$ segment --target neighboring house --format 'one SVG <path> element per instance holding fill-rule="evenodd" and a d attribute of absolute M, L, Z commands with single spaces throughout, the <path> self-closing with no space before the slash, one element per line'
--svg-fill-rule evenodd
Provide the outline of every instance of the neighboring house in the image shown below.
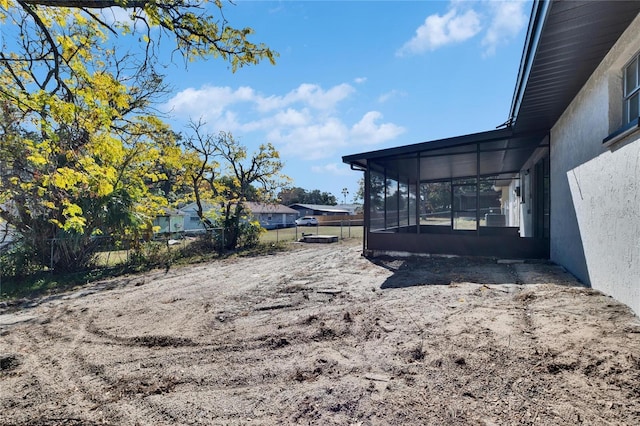
<path fill-rule="evenodd" d="M 362 213 L 363 205 L 361 204 L 341 204 L 337 207 L 341 207 L 340 208 L 348 211 L 350 215 L 356 215 Z"/>
<path fill-rule="evenodd" d="M 154 232 L 157 234 L 167 234 L 185 231 L 185 214 L 179 210 L 170 208 L 163 208 L 163 214 L 157 216 L 153 221 L 153 226 L 159 228 Z"/>
<path fill-rule="evenodd" d="M 0 219 L 0 248 L 7 247 L 14 241 L 16 236 L 15 233 L 15 229 L 2 219 Z M 7 208 L 11 209 L 8 204 L 4 204 L 0 207 L 7 209 Z"/>
<path fill-rule="evenodd" d="M 1 248 L 8 245 L 13 241 L 13 237 L 9 227 L 7 223 L 1 220 L 0 221 L 0 248 Z"/>
<path fill-rule="evenodd" d="M 346 156 L 342 160 L 365 173 L 365 254 L 392 251 L 529 258 L 548 258 L 565 267 L 584 283 L 609 294 L 640 312 L 640 129 L 638 123 L 640 104 L 640 1 L 535 1 L 533 7 L 508 123 L 505 128 L 429 142 Z M 451 203 L 437 221 L 425 216 L 423 197 L 435 184 L 449 188 Z M 490 217 L 481 210 L 481 188 L 489 185 L 499 193 L 499 218 Z M 463 208 L 454 204 L 456 194 L 472 195 L 475 190 L 475 209 Z"/>
<path fill-rule="evenodd" d="M 295 226 L 295 220 L 299 214 L 296 211 L 280 204 L 246 202 L 245 205 L 250 211 L 250 220 L 257 220 L 264 229 L 271 229 L 290 227 Z M 194 202 L 183 207 L 179 210 L 185 214 L 184 225 L 186 231 L 193 232 L 204 231 L 204 226 L 197 213 L 197 204 Z M 212 210 L 215 206 L 209 205 L 203 206 L 205 212 Z"/>
<path fill-rule="evenodd" d="M 327 205 L 305 204 L 301 204 L 298 203 L 288 206 L 292 209 L 296 210 L 300 216 L 324 216 L 343 215 L 347 215 L 352 214 L 352 209 L 347 207 L 347 205 Z"/>
<path fill-rule="evenodd" d="M 185 232 L 190 233 L 197 233 L 205 231 L 205 226 L 200 218 L 197 213 L 197 204 L 194 202 L 181 207 L 180 210 L 184 215 L 184 228 Z M 215 207 L 212 205 L 204 203 L 203 208 L 205 213 L 213 209 Z"/>
<path fill-rule="evenodd" d="M 247 202 L 246 206 L 250 209 L 252 218 L 258 221 L 263 228 L 267 229 L 271 229 L 291 227 L 295 226 L 295 221 L 298 216 L 298 212 L 295 210 L 286 206 L 278 204 Z"/>

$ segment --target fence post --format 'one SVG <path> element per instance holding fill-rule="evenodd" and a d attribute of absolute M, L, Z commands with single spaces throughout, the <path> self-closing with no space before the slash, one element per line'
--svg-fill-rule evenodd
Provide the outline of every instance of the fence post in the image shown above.
<path fill-rule="evenodd" d="M 50 270 L 52 273 L 53 269 L 53 264 L 54 246 L 55 238 L 54 238 L 49 241 L 51 241 L 50 258 Z"/>

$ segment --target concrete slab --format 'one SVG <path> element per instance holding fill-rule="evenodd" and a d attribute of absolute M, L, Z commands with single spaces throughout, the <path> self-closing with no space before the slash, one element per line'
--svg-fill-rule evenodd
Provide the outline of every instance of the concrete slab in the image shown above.
<path fill-rule="evenodd" d="M 329 243 L 338 242 L 339 238 L 338 236 L 330 235 L 305 235 L 302 239 L 303 242 L 312 243 Z"/>

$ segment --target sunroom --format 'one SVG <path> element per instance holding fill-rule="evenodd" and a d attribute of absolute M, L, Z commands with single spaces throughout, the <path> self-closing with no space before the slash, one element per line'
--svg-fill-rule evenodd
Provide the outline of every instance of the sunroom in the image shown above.
<path fill-rule="evenodd" d="M 371 255 L 394 252 L 506 257 L 511 258 L 549 258 L 549 147 L 547 134 L 515 134 L 510 127 L 486 132 L 346 156 L 342 158 L 352 169 L 364 171 L 365 188 L 364 225 L 364 254 Z"/>

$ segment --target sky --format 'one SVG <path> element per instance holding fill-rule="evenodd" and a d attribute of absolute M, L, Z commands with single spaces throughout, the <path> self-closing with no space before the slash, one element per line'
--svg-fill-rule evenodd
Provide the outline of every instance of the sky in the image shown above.
<path fill-rule="evenodd" d="M 316 189 L 334 194 L 339 202 L 352 202 L 363 174 L 342 163 L 342 156 L 495 129 L 507 121 L 531 8 L 531 2 L 486 0 L 476 1 L 281 1 L 236 0 L 233 5 L 225 3 L 225 16 L 233 27 L 250 27 L 254 29 L 253 41 L 265 43 L 279 54 L 274 67 L 268 61 L 232 72 L 228 64 L 219 59 L 170 66 L 165 71 L 173 91 L 162 108 L 176 131 L 184 130 L 189 120 L 205 122 L 208 133 L 229 132 L 252 152 L 262 143 L 270 142 L 277 148 L 285 164 L 283 172 L 292 179 L 292 185 L 311 191 Z"/>

